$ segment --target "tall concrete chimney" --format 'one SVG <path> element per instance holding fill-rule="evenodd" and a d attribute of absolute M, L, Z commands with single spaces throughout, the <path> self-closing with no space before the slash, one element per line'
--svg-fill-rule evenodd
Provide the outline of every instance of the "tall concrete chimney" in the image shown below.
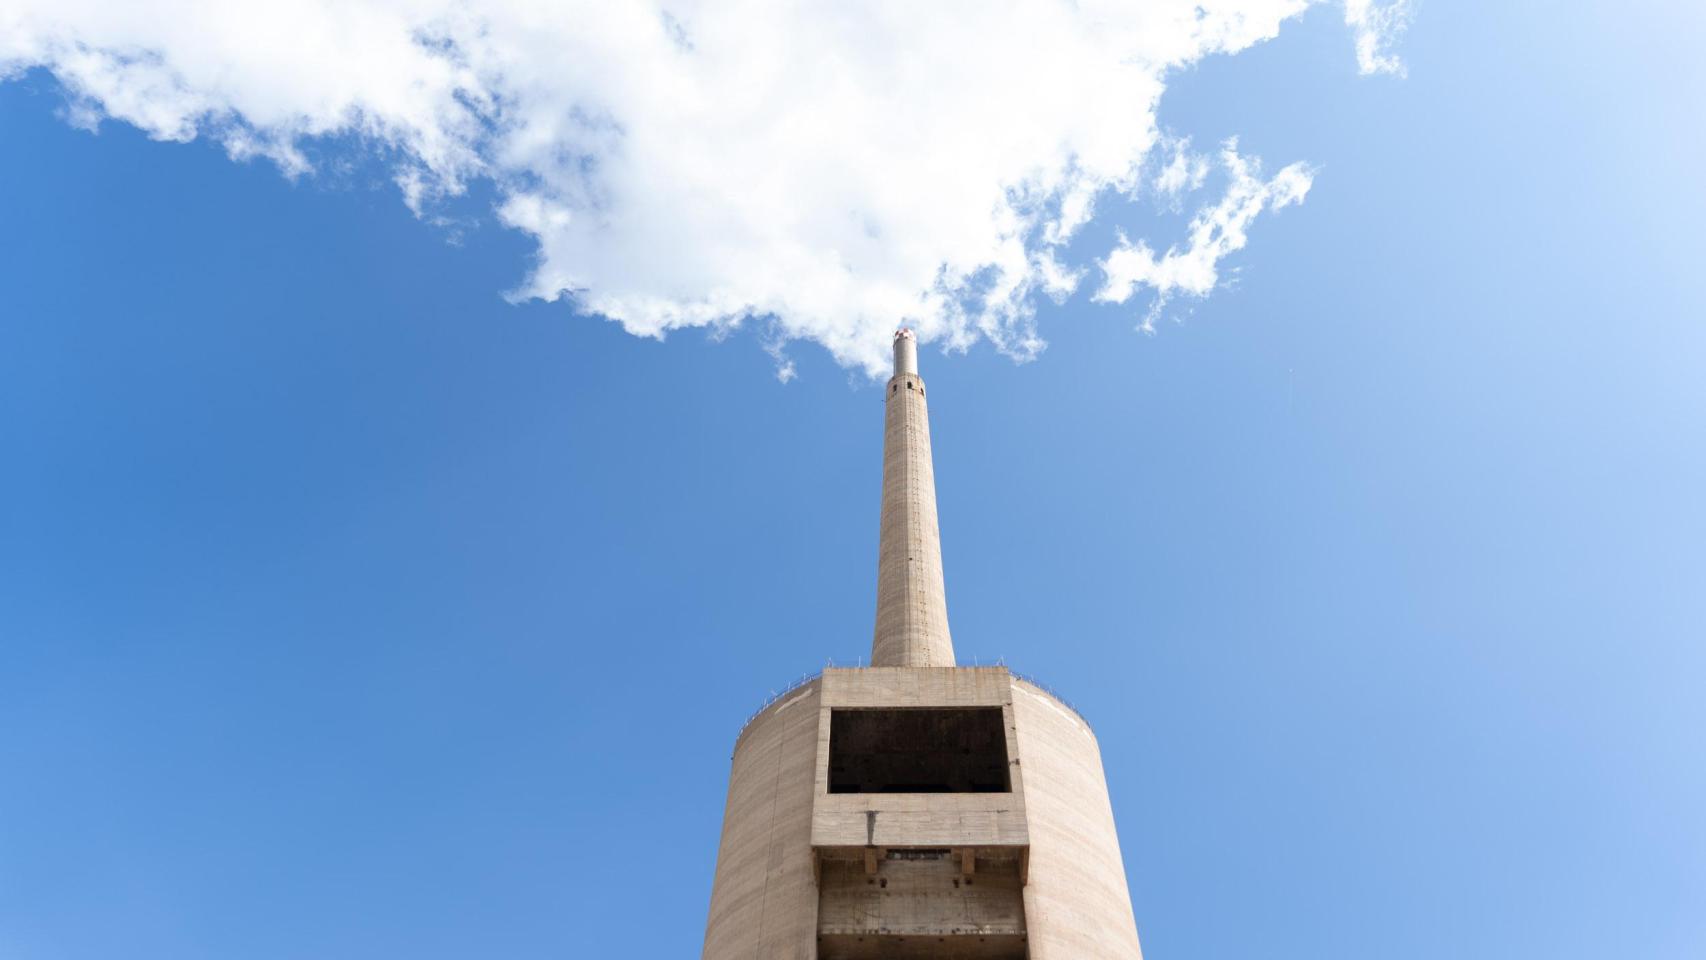
<path fill-rule="evenodd" d="M 894 373 L 884 389 L 886 405 L 883 486 L 881 502 L 877 609 L 871 663 L 878 667 L 953 667 L 955 663 L 947 618 L 942 559 L 924 381 L 918 376 L 916 338 L 911 330 L 903 328 L 894 335 Z"/>

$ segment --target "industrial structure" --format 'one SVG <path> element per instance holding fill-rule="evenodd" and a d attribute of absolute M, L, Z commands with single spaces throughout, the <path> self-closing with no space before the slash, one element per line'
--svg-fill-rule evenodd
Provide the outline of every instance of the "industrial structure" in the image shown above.
<path fill-rule="evenodd" d="M 894 374 L 885 387 L 886 417 L 876 622 L 870 667 L 829 669 L 769 704 L 740 731 L 735 748 L 703 952 L 705 960 L 1140 960 L 1140 949 L 1097 742 L 1082 717 L 1046 690 L 1000 667 L 956 667 L 948 625 L 924 382 L 918 375 L 915 337 L 903 328 L 894 339 Z"/>

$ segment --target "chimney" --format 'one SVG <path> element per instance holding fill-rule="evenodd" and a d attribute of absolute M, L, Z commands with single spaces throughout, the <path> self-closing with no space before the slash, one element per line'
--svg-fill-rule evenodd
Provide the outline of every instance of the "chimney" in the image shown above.
<path fill-rule="evenodd" d="M 872 651 L 871 666 L 953 667 L 954 658 L 947 620 L 942 560 L 924 382 L 917 373 L 917 347 L 913 331 L 903 328 L 894 336 L 894 372 L 885 389 L 886 410 L 879 557 L 877 612 Z"/>

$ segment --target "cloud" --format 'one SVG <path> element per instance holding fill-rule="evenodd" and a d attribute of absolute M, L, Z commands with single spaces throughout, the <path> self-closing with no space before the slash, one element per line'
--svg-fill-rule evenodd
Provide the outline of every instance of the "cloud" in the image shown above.
<path fill-rule="evenodd" d="M 1224 143 L 1219 160 L 1229 182 L 1219 202 L 1201 207 L 1189 224 L 1187 240 L 1159 255 L 1143 240 L 1132 241 L 1121 233 L 1116 247 L 1099 263 L 1105 280 L 1093 298 L 1100 302 L 1124 304 L 1145 287 L 1157 294 L 1142 329 L 1151 330 L 1160 312 L 1176 294 L 1206 297 L 1219 282 L 1219 261 L 1248 244 L 1248 227 L 1262 211 L 1279 209 L 1302 202 L 1312 185 L 1314 173 L 1305 163 L 1293 163 L 1264 181 L 1259 160 L 1239 154 L 1235 138 Z M 1200 159 L 1178 160 L 1176 155 L 1157 179 L 1163 190 L 1178 179 L 1179 164 L 1195 170 Z"/>
<path fill-rule="evenodd" d="M 1360 72 L 1365 75 L 1384 73 L 1402 76 L 1407 72 L 1402 60 L 1389 50 L 1397 38 L 1408 26 L 1411 14 L 1410 0 L 1392 0 L 1379 6 L 1371 0 L 1344 0 L 1345 22 L 1353 31 L 1357 59 Z"/>
<path fill-rule="evenodd" d="M 1156 108 L 1169 74 L 1214 54 L 1232 54 L 1275 36 L 1308 0 L 1033 0 L 792 4 L 771 0 L 486 0 L 301 0 L 255 4 L 203 0 L 0 0 L 0 76 L 48 69 L 68 93 L 67 118 L 87 127 L 111 117 L 171 142 L 210 137 L 236 158 L 267 157 L 290 176 L 311 175 L 316 145 L 364 148 L 391 162 L 401 196 L 422 217 L 478 179 L 496 188 L 499 220 L 537 240 L 537 262 L 513 296 L 563 299 L 647 337 L 690 326 L 721 332 L 755 322 L 787 379 L 786 343 L 813 340 L 850 367 L 881 372 L 892 327 L 903 321 L 951 349 L 985 340 L 1021 359 L 1041 351 L 1034 301 L 1071 296 L 1084 272 L 1065 252 L 1100 204 L 1152 190 L 1176 198 L 1202 185 L 1202 167 L 1157 131 Z M 1157 257 L 1132 240 L 1107 255 L 1102 299 L 1121 301 L 1138 285 L 1199 294 L 1259 210 L 1300 200 L 1309 174 L 1296 165 L 1253 187 L 1236 178 L 1225 199 L 1198 214 L 1187 246 Z M 1357 34 L 1391 28 L 1393 13 L 1350 0 L 1345 11 Z M 1371 41 L 1369 62 L 1385 64 L 1382 41 Z M 1156 150 L 1173 151 L 1156 183 Z M 1229 148 L 1223 163 L 1247 164 Z"/>
<path fill-rule="evenodd" d="M 1165 138 L 1157 145 L 1157 151 L 1167 156 L 1159 173 L 1154 179 L 1153 186 L 1158 195 L 1169 203 L 1174 209 L 1178 208 L 1182 196 L 1200 188 L 1206 180 L 1211 168 L 1208 158 L 1191 151 L 1189 138 Z"/>

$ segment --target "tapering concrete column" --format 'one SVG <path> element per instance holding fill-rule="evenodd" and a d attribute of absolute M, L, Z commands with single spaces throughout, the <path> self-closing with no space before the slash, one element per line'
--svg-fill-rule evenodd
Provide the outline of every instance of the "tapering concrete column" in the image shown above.
<path fill-rule="evenodd" d="M 885 389 L 886 410 L 883 489 L 881 507 L 877 610 L 871 664 L 880 667 L 949 667 L 955 665 L 947 618 L 941 549 L 924 383 L 917 373 L 916 339 L 909 329 L 897 331 L 894 341 L 894 374 Z"/>

